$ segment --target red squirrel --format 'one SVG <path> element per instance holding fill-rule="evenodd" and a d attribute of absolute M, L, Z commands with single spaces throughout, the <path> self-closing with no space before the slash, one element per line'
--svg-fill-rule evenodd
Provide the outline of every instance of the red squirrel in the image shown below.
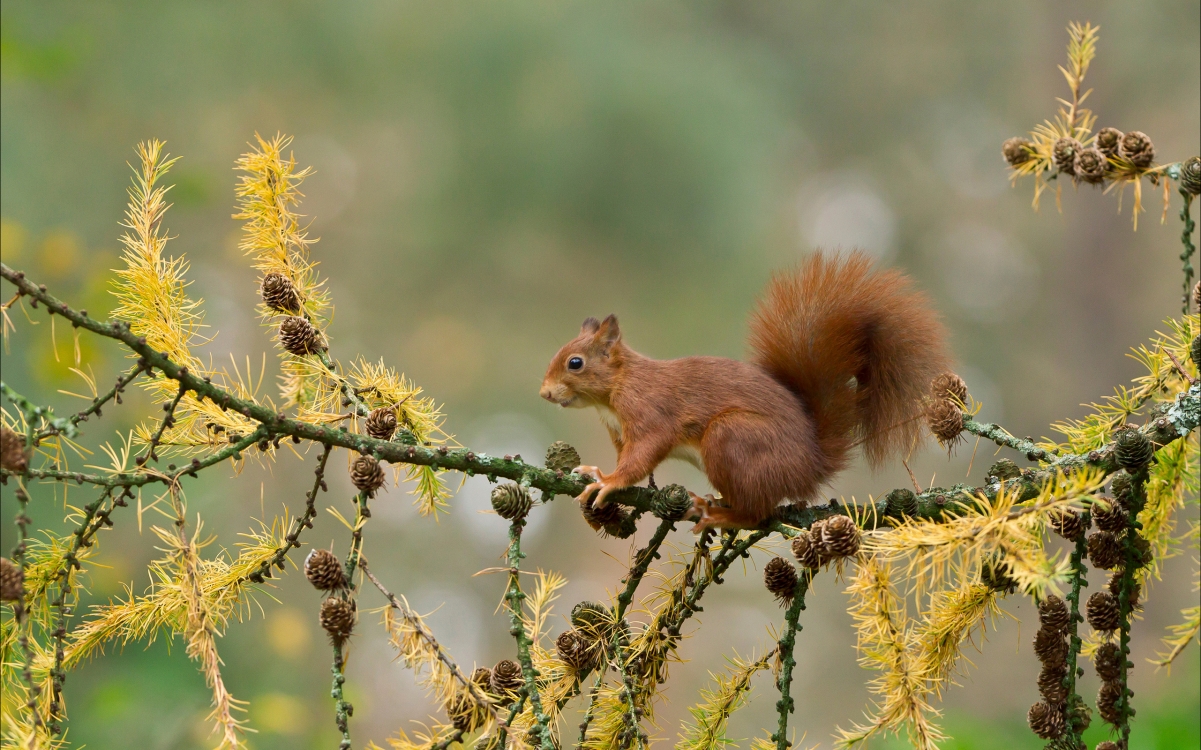
<path fill-rule="evenodd" d="M 578 336 L 561 348 L 550 362 L 539 395 L 564 407 L 596 407 L 618 453 L 616 470 L 608 474 L 592 466 L 579 466 L 574 471 L 596 477 L 577 499 L 584 504 L 593 493 L 598 508 L 610 493 L 642 481 L 666 458 L 686 459 L 704 471 L 721 500 L 693 495 L 696 532 L 708 527 L 745 528 L 760 525 L 786 500 L 803 505 L 848 464 L 853 447 L 860 445 L 870 465 L 876 467 L 891 455 L 913 448 L 921 436 L 923 399 L 933 378 L 946 369 L 945 331 L 937 314 L 907 276 L 896 270 L 872 271 L 870 258 L 859 252 L 829 257 L 818 252 L 795 269 L 773 276 L 750 321 L 750 363 L 707 355 L 660 361 L 638 354 L 624 343 L 615 315 L 585 320 Z"/>

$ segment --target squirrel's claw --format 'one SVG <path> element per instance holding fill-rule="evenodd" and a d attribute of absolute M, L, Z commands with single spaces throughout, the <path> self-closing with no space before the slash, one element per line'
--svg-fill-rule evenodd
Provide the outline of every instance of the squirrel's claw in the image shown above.
<path fill-rule="evenodd" d="M 689 517 L 694 517 L 698 519 L 691 532 L 698 534 L 710 527 L 715 525 L 717 521 L 710 513 L 710 506 L 715 500 L 712 495 L 701 496 L 695 493 L 690 492 L 693 504 Z"/>
<path fill-rule="evenodd" d="M 603 491 L 605 486 L 602 482 L 589 483 L 582 492 L 575 499 L 583 505 L 587 505 L 589 499 L 592 494 L 598 491 Z M 601 504 L 599 495 L 593 507 L 597 507 Z"/>
<path fill-rule="evenodd" d="M 590 496 L 594 493 L 599 491 L 601 493 L 594 503 L 594 507 L 602 507 L 604 503 L 603 499 L 607 492 L 605 492 L 607 475 L 600 471 L 598 467 L 586 465 L 580 465 L 571 470 L 573 474 L 595 477 L 598 481 L 589 484 L 584 490 L 576 499 L 582 504 L 586 504 Z"/>

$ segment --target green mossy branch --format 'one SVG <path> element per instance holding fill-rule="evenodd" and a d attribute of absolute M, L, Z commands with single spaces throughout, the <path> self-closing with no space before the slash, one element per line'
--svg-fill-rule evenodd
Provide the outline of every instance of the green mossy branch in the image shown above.
<path fill-rule="evenodd" d="M 1066 718 L 1070 737 L 1078 746 L 1082 741 L 1082 737 L 1085 727 L 1085 717 L 1080 715 L 1080 711 L 1085 710 L 1083 700 L 1077 691 L 1077 681 L 1081 674 L 1077 665 L 1082 646 L 1082 640 L 1079 635 L 1079 624 L 1085 621 L 1080 612 L 1080 600 L 1083 587 L 1087 587 L 1087 569 L 1084 564 L 1087 554 L 1087 537 L 1082 531 L 1076 539 L 1070 556 L 1071 574 L 1071 588 L 1067 596 L 1070 613 L 1069 617 L 1068 638 L 1067 672 L 1064 678 L 1067 711 Z M 1090 524 L 1090 514 L 1086 512 L 1082 517 L 1082 526 L 1087 529 Z"/>
<path fill-rule="evenodd" d="M 786 611 L 784 632 L 778 643 L 778 657 L 780 661 L 780 672 L 776 683 L 781 697 L 777 702 L 778 725 L 776 733 L 771 736 L 778 750 L 786 750 L 792 743 L 787 739 L 788 716 L 795 711 L 795 702 L 791 694 L 793 671 L 796 665 L 794 654 L 796 636 L 800 629 L 799 620 L 800 612 L 806 608 L 805 597 L 812 577 L 804 570 L 798 577 L 791 602 Z"/>

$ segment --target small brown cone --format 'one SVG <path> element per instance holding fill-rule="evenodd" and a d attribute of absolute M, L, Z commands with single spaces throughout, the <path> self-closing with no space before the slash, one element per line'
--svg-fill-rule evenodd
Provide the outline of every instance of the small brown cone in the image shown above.
<path fill-rule="evenodd" d="M 858 553 L 861 542 L 861 531 L 851 518 L 841 515 L 836 515 L 827 518 L 820 528 L 819 552 L 824 559 L 838 559 L 852 556 Z"/>
<path fill-rule="evenodd" d="M 1054 739 L 1062 736 L 1065 729 L 1065 723 L 1063 712 L 1057 707 L 1053 707 L 1044 702 L 1034 703 L 1029 710 L 1027 718 L 1031 730 L 1042 739 Z"/>
<path fill-rule="evenodd" d="M 1125 531 L 1128 524 L 1128 518 L 1125 508 L 1116 499 L 1101 495 L 1098 499 L 1105 502 L 1092 505 L 1091 512 L 1093 521 L 1100 530 L 1114 533 Z M 1104 503 L 1108 503 L 1108 507 L 1104 507 Z"/>
<path fill-rule="evenodd" d="M 1060 706 L 1067 700 L 1067 690 L 1063 683 L 1067 673 L 1066 665 L 1050 667 L 1044 667 L 1041 671 L 1037 683 L 1040 694 L 1049 705 Z"/>
<path fill-rule="evenodd" d="M 377 459 L 370 455 L 360 455 L 352 464 L 350 475 L 353 483 L 358 490 L 367 493 L 369 497 L 374 495 L 385 482 L 385 475 L 382 467 Z"/>
<path fill-rule="evenodd" d="M 621 536 L 622 529 L 630 518 L 629 514 L 620 504 L 609 502 L 599 508 L 594 507 L 595 500 L 593 496 L 585 503 L 580 505 L 581 512 L 587 523 L 593 530 L 603 532 L 612 536 Z"/>
<path fill-rule="evenodd" d="M 352 634 L 356 620 L 356 607 L 354 602 L 337 597 L 326 598 L 321 606 L 319 620 L 322 627 L 336 643 L 340 643 Z"/>
<path fill-rule="evenodd" d="M 930 394 L 933 400 L 944 400 L 951 397 L 966 405 L 968 398 L 968 390 L 965 381 L 955 373 L 948 371 L 937 376 L 931 383 Z"/>
<path fill-rule="evenodd" d="M 380 407 L 370 413 L 365 423 L 365 430 L 370 437 L 382 440 L 390 440 L 398 426 L 395 409 L 391 407 Z"/>
<path fill-rule="evenodd" d="M 1089 184 L 1099 184 L 1103 182 L 1108 166 L 1107 158 L 1101 151 L 1095 148 L 1085 148 L 1076 155 L 1075 172 L 1076 176 L 1082 181 Z"/>
<path fill-rule="evenodd" d="M 525 684 L 521 668 L 517 663 L 511 660 L 506 659 L 500 661 L 493 667 L 491 677 L 491 686 L 494 693 L 502 695 L 515 692 Z"/>
<path fill-rule="evenodd" d="M 1040 622 L 1042 627 L 1061 633 L 1066 632 L 1070 625 L 1071 615 L 1066 602 L 1057 595 L 1049 595 L 1038 604 Z"/>
<path fill-rule="evenodd" d="M 1121 599 L 1121 577 L 1120 570 L 1114 573 L 1107 582 L 1107 589 L 1120 603 Z M 1131 610 L 1140 609 L 1141 584 L 1136 581 L 1132 581 L 1128 602 Z"/>
<path fill-rule="evenodd" d="M 1110 485 L 1110 489 L 1116 499 L 1120 502 L 1124 503 L 1128 501 L 1133 488 L 1133 481 L 1131 475 L 1125 471 L 1119 471 L 1113 475 Z"/>
<path fill-rule="evenodd" d="M 1036 656 L 1044 667 L 1058 668 L 1064 664 L 1068 651 L 1068 644 L 1062 632 L 1043 628 L 1036 632 L 1033 644 Z"/>
<path fill-rule="evenodd" d="M 1186 192 L 1193 196 L 1201 195 L 1201 156 L 1193 156 L 1183 162 L 1180 168 L 1180 187 Z"/>
<path fill-rule="evenodd" d="M 821 557 L 818 546 L 809 530 L 801 530 L 793 540 L 791 545 L 794 555 L 802 567 L 811 570 L 815 570 L 821 566 Z"/>
<path fill-rule="evenodd" d="M 470 694 L 464 693 L 452 699 L 446 708 L 447 716 L 456 729 L 465 733 L 469 733 L 479 728 L 486 720 L 486 716 Z"/>
<path fill-rule="evenodd" d="M 524 517 L 532 507 L 532 501 L 529 491 L 521 485 L 511 482 L 507 482 L 498 485 L 491 491 L 491 504 L 495 512 L 504 519 L 511 521 Z"/>
<path fill-rule="evenodd" d="M 549 469 L 566 473 L 581 465 L 581 459 L 577 450 L 566 442 L 556 441 L 548 447 L 545 459 L 545 466 Z"/>
<path fill-rule="evenodd" d="M 1020 137 L 1014 137 L 1006 140 L 1003 144 L 1002 151 L 1005 160 L 1011 167 L 1016 167 L 1029 161 L 1033 156 L 1034 145 L 1030 140 Z"/>
<path fill-rule="evenodd" d="M 264 303 L 273 310 L 295 314 L 299 313 L 301 309 L 300 298 L 291 280 L 282 274 L 275 272 L 270 272 L 263 277 L 260 287 L 260 294 Z"/>
<path fill-rule="evenodd" d="M 331 551 L 323 549 L 313 549 L 306 558 L 304 564 L 305 576 L 314 587 L 320 590 L 328 591 L 342 588 L 345 584 L 345 578 L 342 566 L 337 557 Z"/>
<path fill-rule="evenodd" d="M 1111 632 L 1117 630 L 1121 623 L 1121 614 L 1117 598 L 1107 591 L 1098 591 L 1089 597 L 1086 607 L 1086 613 L 1089 624 L 1095 630 L 1101 632 Z"/>
<path fill-rule="evenodd" d="M 781 603 L 786 603 L 792 600 L 798 580 L 795 567 L 785 559 L 781 557 L 775 557 L 767 563 L 764 569 L 764 585 Z"/>
<path fill-rule="evenodd" d="M 1103 720 L 1112 725 L 1118 725 L 1121 721 L 1121 715 L 1119 703 L 1123 690 L 1121 683 L 1117 681 L 1108 681 L 1103 683 L 1097 698 L 1097 709 Z"/>
<path fill-rule="evenodd" d="M 1138 429 L 1131 427 L 1118 434 L 1115 447 L 1115 457 L 1120 465 L 1129 472 L 1135 471 L 1148 464 L 1154 456 L 1154 447 L 1146 436 Z"/>
<path fill-rule="evenodd" d="M 1089 559 L 1095 567 L 1105 570 L 1110 570 L 1119 565 L 1124 558 L 1121 542 L 1113 533 L 1104 531 L 1098 531 L 1089 535 L 1087 547 Z"/>
<path fill-rule="evenodd" d="M 320 334 L 305 318 L 296 316 L 289 316 L 284 318 L 279 327 L 278 338 L 284 349 L 296 356 L 303 356 L 315 353 L 324 349 Z"/>
<path fill-rule="evenodd" d="M 1098 676 L 1104 681 L 1113 681 L 1119 679 L 1121 663 L 1124 659 L 1118 645 L 1112 642 L 1108 642 L 1101 645 L 1093 655 L 1094 668 Z"/>
<path fill-rule="evenodd" d="M 1110 127 L 1106 127 L 1098 131 L 1096 139 L 1096 148 L 1107 157 L 1116 157 L 1120 155 L 1121 142 L 1124 135 L 1120 130 Z"/>
<path fill-rule="evenodd" d="M 1137 167 L 1142 168 L 1150 167 L 1154 163 L 1155 151 L 1152 141 L 1146 134 L 1139 131 L 1132 131 L 1125 134 L 1121 141 L 1121 152 L 1123 156 Z"/>
<path fill-rule="evenodd" d="M 593 668 L 593 658 L 594 650 L 590 641 L 573 628 L 563 631 L 556 640 L 556 650 L 561 660 L 572 668 L 578 671 L 586 671 Z"/>
<path fill-rule="evenodd" d="M 470 677 L 470 681 L 485 691 L 490 690 L 491 686 L 491 679 L 492 671 L 487 667 L 476 667 Z"/>
<path fill-rule="evenodd" d="M 931 432 L 938 440 L 941 446 L 950 448 L 960 441 L 964 426 L 964 416 L 960 407 L 948 399 L 931 400 L 927 405 L 925 412 L 926 422 Z"/>
<path fill-rule="evenodd" d="M 5 426 L 0 429 L 0 467 L 6 470 L 20 473 L 26 471 L 31 453 L 26 450 L 25 437 Z"/>
<path fill-rule="evenodd" d="M 23 586 L 24 574 L 20 567 L 7 558 L 0 558 L 0 601 L 14 602 L 22 600 L 24 595 Z"/>
<path fill-rule="evenodd" d="M 1067 508 L 1051 515 L 1051 527 L 1053 531 L 1068 540 L 1074 541 L 1088 529 L 1083 515 L 1073 509 Z"/>
<path fill-rule="evenodd" d="M 1059 172 L 1074 175 L 1076 156 L 1083 148 L 1079 141 L 1070 137 L 1064 137 L 1057 140 L 1053 146 L 1053 161 Z"/>

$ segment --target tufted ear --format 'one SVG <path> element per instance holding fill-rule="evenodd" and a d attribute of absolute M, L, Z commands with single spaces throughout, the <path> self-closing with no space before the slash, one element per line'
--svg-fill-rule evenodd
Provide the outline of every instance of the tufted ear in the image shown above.
<path fill-rule="evenodd" d="M 603 346 L 606 351 L 621 339 L 621 334 L 616 316 L 610 313 L 599 325 L 596 335 L 598 340 Z"/>
<path fill-rule="evenodd" d="M 595 317 L 589 317 L 583 321 L 581 328 L 581 334 L 595 334 L 599 329 L 601 324 Z"/>

